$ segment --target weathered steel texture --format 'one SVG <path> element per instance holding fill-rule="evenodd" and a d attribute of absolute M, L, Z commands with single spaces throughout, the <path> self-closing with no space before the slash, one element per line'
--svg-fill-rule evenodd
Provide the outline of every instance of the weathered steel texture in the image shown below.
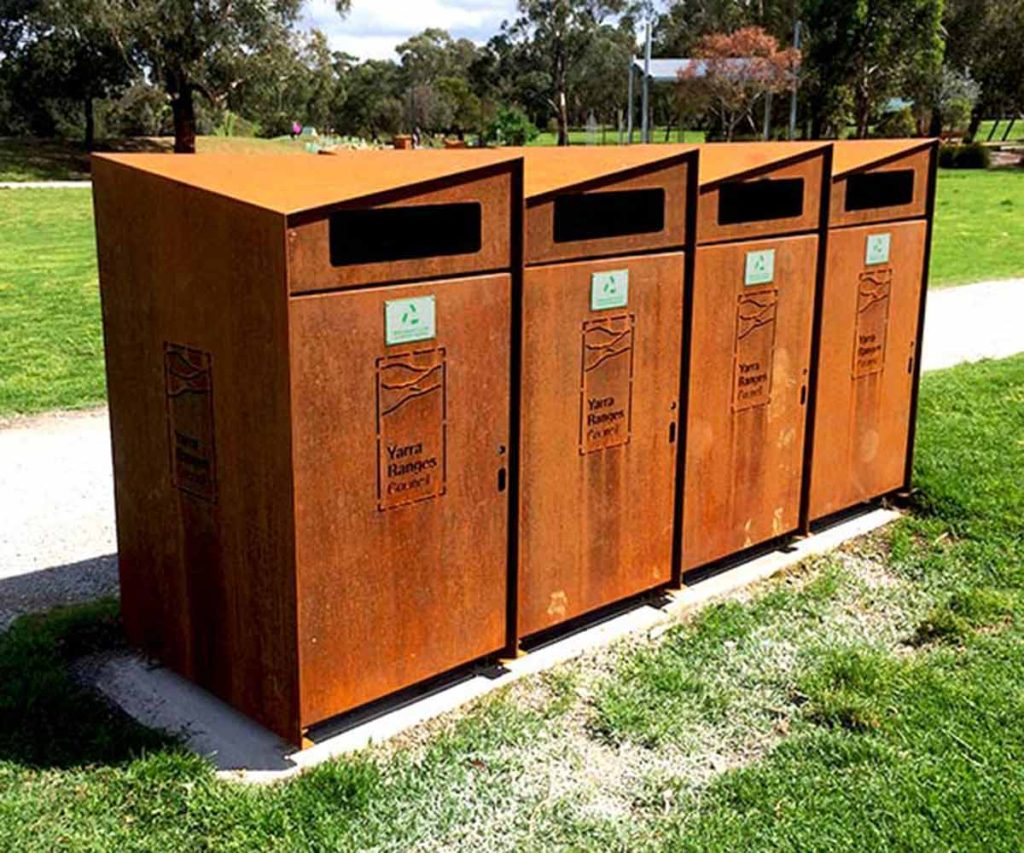
<path fill-rule="evenodd" d="M 555 195 L 528 198 L 525 218 L 526 230 L 526 261 L 528 265 L 568 260 L 626 255 L 681 247 L 686 243 L 687 219 L 686 191 L 692 167 L 688 161 L 677 159 L 668 165 L 650 167 L 628 176 L 614 175 L 614 182 L 607 177 L 593 181 L 584 187 L 572 191 L 585 193 L 590 190 L 619 192 L 640 189 L 663 189 L 665 193 L 664 212 L 664 227 L 658 232 L 634 234 L 560 243 L 553 241 Z M 536 167 L 532 158 L 527 158 L 527 176 Z"/>
<path fill-rule="evenodd" d="M 678 449 L 681 345 L 685 264 L 682 248 L 688 244 L 695 195 L 696 157 L 694 146 L 639 146 L 614 152 L 526 149 L 524 182 L 526 196 L 520 401 L 520 484 L 516 606 L 516 636 L 530 635 L 673 580 L 673 527 Z M 634 190 L 661 190 L 664 201 L 661 230 L 555 242 L 555 208 L 561 199 Z M 594 272 L 629 271 L 629 299 L 624 307 L 592 310 L 591 287 Z"/>
<path fill-rule="evenodd" d="M 509 365 L 510 277 L 506 274 L 293 298 L 291 306 L 297 574 L 303 725 L 307 725 L 499 650 L 505 645 L 505 581 L 508 493 L 500 472 L 506 469 L 509 428 Z M 436 297 L 437 339 L 387 347 L 383 335 L 384 300 L 429 295 Z"/>
<path fill-rule="evenodd" d="M 516 326 L 510 322 L 521 222 L 521 163 L 504 155 L 420 157 L 413 153 L 357 158 L 254 158 L 244 165 L 226 158 L 125 156 L 97 157 L 93 170 L 113 440 L 123 612 L 130 640 L 297 745 L 304 727 L 508 645 L 507 549 L 511 540 L 510 393 Z M 420 203 L 409 184 L 439 200 L 475 196 L 482 207 L 499 206 L 510 233 L 483 240 L 472 271 L 487 272 L 500 262 L 501 274 L 289 298 L 288 222 L 308 223 L 318 210 L 363 197 L 365 204 Z M 422 291 L 436 295 L 437 338 L 398 348 L 384 345 L 384 300 Z M 408 370 L 444 379 L 440 391 L 420 388 L 405 401 Z M 432 465 L 408 466 L 429 456 L 440 462 L 444 482 L 417 480 Z M 402 469 L 390 470 L 391 448 Z M 481 180 L 481 170 L 502 171 Z"/>
<path fill-rule="evenodd" d="M 836 144 L 829 221 L 830 228 L 876 222 L 925 217 L 929 192 L 929 171 L 932 142 L 917 140 L 900 140 L 882 149 L 859 150 L 863 142 L 841 142 Z M 903 204 L 847 210 L 848 183 L 852 174 L 879 174 L 912 171 L 913 188 L 911 201 Z M 883 155 L 867 167 L 862 164 L 863 157 Z M 858 168 L 850 166 L 854 163 L 861 164 Z M 895 143 L 903 143 L 899 147 Z"/>
<path fill-rule="evenodd" d="M 826 269 L 822 290 L 810 457 L 805 484 L 805 526 L 849 507 L 908 486 L 913 437 L 934 194 L 935 142 L 931 139 L 836 143 Z M 895 172 L 913 173 L 912 201 L 899 204 L 882 203 L 847 212 L 846 195 L 851 179 Z M 888 240 L 888 257 L 869 255 L 868 237 Z"/>
<path fill-rule="evenodd" d="M 320 210 L 313 214 L 298 214 L 290 217 L 288 235 L 289 263 L 289 288 L 292 293 L 332 290 L 364 285 L 452 276 L 482 271 L 496 271 L 510 268 L 510 244 L 512 231 L 509 170 L 499 164 L 473 180 L 433 182 L 430 189 L 419 188 L 413 195 L 407 191 L 397 199 L 394 192 L 385 196 Z M 472 202 L 481 204 L 481 249 L 477 252 L 456 255 L 341 266 L 331 266 L 327 214 L 343 207 L 391 207 Z M 395 157 L 417 158 L 417 152 L 385 152 Z"/>
<path fill-rule="evenodd" d="M 686 442 L 685 487 L 681 532 L 682 570 L 698 567 L 795 530 L 799 522 L 814 296 L 819 238 L 812 234 L 778 239 L 698 247 L 695 268 Z M 775 249 L 773 282 L 755 286 L 744 285 L 746 253 Z"/>
<path fill-rule="evenodd" d="M 701 173 L 698 209 L 697 237 L 700 244 L 737 240 L 747 240 L 817 230 L 821 221 L 821 201 L 824 181 L 823 168 L 825 150 L 821 146 L 802 153 L 785 155 L 783 162 L 768 163 L 755 171 L 730 173 L 711 183 L 705 181 L 706 148 L 701 149 Z M 748 184 L 760 181 L 777 181 L 800 178 L 803 182 L 803 195 L 800 215 L 729 224 L 719 224 L 722 185 L 736 181 Z M 756 147 L 766 143 L 752 143 L 736 147 Z M 714 174 L 721 174 L 722 170 L 715 170 Z"/>
<path fill-rule="evenodd" d="M 293 742 L 299 735 L 289 407 L 288 322 L 282 216 L 97 158 L 93 175 L 114 467 L 122 614 L 130 641 Z"/>
<path fill-rule="evenodd" d="M 824 290 L 818 372 L 814 453 L 811 468 L 809 512 L 811 521 L 899 488 L 903 485 L 914 365 L 916 360 L 917 320 L 926 233 L 924 220 L 836 229 L 830 233 Z M 865 244 L 869 235 L 888 234 L 891 240 L 890 259 L 885 264 L 865 264 Z"/>
<path fill-rule="evenodd" d="M 524 295 L 519 596 L 519 633 L 526 636 L 671 580 L 684 259 L 677 253 L 532 267 L 525 270 Z M 592 274 L 611 271 L 628 271 L 629 297 L 626 307 L 592 311 L 590 302 Z"/>

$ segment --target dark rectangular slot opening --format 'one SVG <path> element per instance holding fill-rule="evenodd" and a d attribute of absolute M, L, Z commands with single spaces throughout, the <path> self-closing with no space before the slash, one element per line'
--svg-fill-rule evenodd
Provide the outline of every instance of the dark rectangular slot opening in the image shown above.
<path fill-rule="evenodd" d="M 481 250 L 482 211 L 480 203 L 457 203 L 396 207 L 343 210 L 332 213 L 329 220 L 329 241 L 331 265 L 336 266 L 366 264 L 475 253 Z"/>
<path fill-rule="evenodd" d="M 914 169 L 879 172 L 850 174 L 846 180 L 845 211 L 856 211 L 905 205 L 912 202 L 914 190 Z"/>
<path fill-rule="evenodd" d="M 727 182 L 720 185 L 719 196 L 718 225 L 729 225 L 789 218 L 801 216 L 803 211 L 804 180 L 800 178 L 767 179 L 745 182 Z"/>
<path fill-rule="evenodd" d="M 561 195 L 556 197 L 554 203 L 554 242 L 559 243 L 661 232 L 664 228 L 665 193 L 663 189 L 648 189 Z"/>

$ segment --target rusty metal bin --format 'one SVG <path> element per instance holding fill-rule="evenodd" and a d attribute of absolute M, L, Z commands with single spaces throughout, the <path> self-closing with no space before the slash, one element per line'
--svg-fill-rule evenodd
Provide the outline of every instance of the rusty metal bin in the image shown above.
<path fill-rule="evenodd" d="M 523 638 L 672 580 L 685 254 L 695 198 L 696 149 L 640 146 L 614 149 L 524 149 L 526 198 L 522 320 L 519 553 L 517 632 Z"/>
<path fill-rule="evenodd" d="M 295 744 L 311 725 L 507 647 L 508 467 L 513 247 L 521 226 L 521 161 L 504 154 L 453 152 L 430 158 L 391 152 L 358 152 L 329 157 L 118 155 L 96 157 L 93 170 L 116 490 L 122 607 L 129 640 Z"/>
<path fill-rule="evenodd" d="M 681 533 L 681 564 L 684 572 L 719 560 L 797 530 L 799 526 L 806 418 L 816 284 L 819 270 L 819 234 L 827 192 L 829 145 L 825 143 L 751 143 L 701 145 L 696 251 L 688 355 L 689 370 Z"/>
<path fill-rule="evenodd" d="M 909 485 L 910 467 L 931 220 L 934 198 L 935 141 L 918 139 L 839 142 L 835 144 L 813 412 L 812 451 L 808 475 L 807 522 L 812 522 Z"/>

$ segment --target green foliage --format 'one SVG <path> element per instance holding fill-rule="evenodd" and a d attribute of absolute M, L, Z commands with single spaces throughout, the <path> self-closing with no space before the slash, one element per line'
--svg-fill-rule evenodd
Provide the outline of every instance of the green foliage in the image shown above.
<path fill-rule="evenodd" d="M 897 111 L 889 113 L 876 125 L 872 136 L 888 138 L 904 138 L 914 136 L 918 131 L 912 110 L 907 107 Z"/>
<path fill-rule="evenodd" d="M 515 107 L 500 107 L 494 120 L 487 128 L 485 135 L 486 141 L 501 145 L 523 146 L 531 143 L 539 134 L 539 130 L 529 119 L 523 111 Z"/>
<path fill-rule="evenodd" d="M 960 169 L 988 169 L 991 164 L 991 154 L 988 148 L 979 142 L 960 144 L 945 144 L 941 146 L 939 154 L 939 164 L 941 168 Z"/>

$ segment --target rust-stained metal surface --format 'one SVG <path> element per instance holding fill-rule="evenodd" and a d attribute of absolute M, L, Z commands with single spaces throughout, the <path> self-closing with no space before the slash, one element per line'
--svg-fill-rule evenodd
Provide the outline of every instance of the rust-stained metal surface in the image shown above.
<path fill-rule="evenodd" d="M 113 453 L 122 616 L 129 641 L 288 739 L 299 738 L 296 631 L 289 402 L 288 315 L 282 221 L 277 215 L 96 157 L 93 178 Z"/>
<path fill-rule="evenodd" d="M 518 159 L 518 155 L 495 150 L 430 151 L 346 150 L 327 157 L 280 155 L 197 154 L 185 157 L 174 154 L 100 154 L 93 157 L 94 162 L 118 163 L 208 192 L 283 214 L 292 214 L 393 193 L 398 189 L 427 185 L 500 163 L 509 163 Z"/>
<path fill-rule="evenodd" d="M 508 274 L 293 298 L 291 305 L 298 618 L 302 721 L 307 725 L 501 649 L 505 646 L 506 561 L 508 494 L 499 473 L 506 468 L 509 424 L 509 336 L 511 281 Z M 383 334 L 384 301 L 419 296 L 436 298 L 436 338 L 404 345 L 386 346 Z"/>
<path fill-rule="evenodd" d="M 835 143 L 829 223 L 830 228 L 881 221 L 893 221 L 910 218 L 923 218 L 926 213 L 929 191 L 929 172 L 934 140 L 886 140 L 846 141 Z M 899 186 L 880 187 L 882 195 L 875 200 L 879 203 L 873 205 L 870 198 L 857 200 L 857 181 L 882 175 L 895 179 L 902 179 Z M 887 189 L 895 192 L 892 200 L 883 197 Z M 909 189 L 901 198 L 900 193 Z"/>
<path fill-rule="evenodd" d="M 689 335 L 682 506 L 679 530 L 682 571 L 692 570 L 797 530 L 800 518 L 816 292 L 821 263 L 820 244 L 830 150 L 829 143 L 732 143 L 701 146 L 697 230 Z"/>
<path fill-rule="evenodd" d="M 360 156 L 231 158 L 146 155 L 96 157 L 94 186 L 113 444 L 123 613 L 130 641 L 294 743 L 316 722 L 508 645 L 508 549 L 510 537 L 512 314 L 521 224 L 521 162 L 503 155 L 455 151 L 429 155 L 360 152 Z M 310 249 L 296 257 L 289 250 L 288 230 L 364 198 L 368 208 L 421 203 L 408 184 L 435 202 L 479 203 L 486 233 L 474 258 L 458 267 L 470 276 L 350 290 L 319 291 L 322 275 Z M 436 329 L 421 339 L 413 317 L 405 343 L 386 343 L 385 303 L 412 295 L 434 296 Z M 352 263 L 353 281 L 364 284 L 381 273 L 370 264 Z M 432 277 L 441 271 L 426 255 L 420 273 Z M 314 293 L 290 296 L 301 279 Z"/>
<path fill-rule="evenodd" d="M 678 399 L 682 318 L 683 253 L 675 253 L 530 267 L 524 274 L 524 304 L 519 599 L 519 634 L 525 636 L 671 580 Z M 591 311 L 591 276 L 602 272 L 628 274 L 630 300 L 621 308 Z"/>
<path fill-rule="evenodd" d="M 321 210 L 311 215 L 290 216 L 288 232 L 289 270 L 289 289 L 293 293 L 329 290 L 427 277 L 451 276 L 474 272 L 508 269 L 511 263 L 513 210 L 510 173 L 504 165 L 500 164 L 469 177 L 456 176 L 430 189 L 377 196 L 372 206 L 376 208 L 389 208 L 446 203 L 471 203 L 481 205 L 481 245 L 479 250 L 453 255 L 336 266 L 330 260 L 328 216 L 324 214 L 353 207 L 366 207 L 365 202 L 354 202 Z M 428 154 L 431 161 L 445 152 L 403 152 L 381 152 L 392 157 L 417 159 L 420 153 Z"/>
<path fill-rule="evenodd" d="M 796 530 L 799 522 L 813 312 L 818 246 L 817 234 L 698 247 L 694 282 L 689 393 L 682 533 L 682 565 L 684 572 Z M 747 253 L 774 250 L 774 280 L 750 287 L 744 284 Z"/>
<path fill-rule="evenodd" d="M 821 200 L 825 178 L 823 167 L 828 143 L 725 143 L 701 145 L 699 170 L 700 196 L 698 208 L 697 239 L 702 244 L 806 232 L 818 229 L 821 221 Z M 780 217 L 768 215 L 761 200 L 744 203 L 739 211 L 741 216 L 750 216 L 744 222 L 727 222 L 721 199 L 731 186 L 759 184 L 766 187 L 768 182 L 788 182 L 801 181 L 799 211 L 792 215 Z"/>
<path fill-rule="evenodd" d="M 811 521 L 902 487 L 907 449 L 910 405 L 918 328 L 917 324 L 927 223 L 916 221 L 839 229 L 830 233 L 823 299 L 809 511 Z M 871 265 L 865 263 L 866 242 L 875 234 L 889 234 L 891 245 L 888 262 Z"/>
<path fill-rule="evenodd" d="M 614 181 L 594 179 L 584 188 L 570 190 L 585 195 L 589 192 L 621 192 L 633 190 L 664 191 L 664 220 L 659 230 L 589 239 L 558 242 L 555 238 L 555 209 L 560 192 L 527 198 L 525 218 L 526 237 L 525 244 L 527 265 L 556 261 L 624 255 L 667 249 L 684 245 L 687 237 L 687 196 L 691 158 L 685 156 L 656 164 L 631 174 L 616 175 Z M 530 176 L 534 167 L 533 158 L 527 158 L 525 175 Z"/>
<path fill-rule="evenodd" d="M 519 149 L 525 156 L 526 215 L 522 312 L 520 482 L 516 634 L 525 637 L 672 580 L 685 256 L 695 190 L 695 152 L 692 146 L 638 146 L 613 150 Z M 555 206 L 597 194 L 609 202 L 605 235 L 559 240 Z M 616 220 L 616 200 L 638 191 L 657 201 L 658 226 L 632 233 L 636 221 Z M 604 286 L 624 287 L 623 298 L 604 308 L 599 300 Z M 580 215 L 584 232 L 596 225 L 585 208 Z"/>
<path fill-rule="evenodd" d="M 835 151 L 832 200 L 826 264 L 822 293 L 812 444 L 805 496 L 807 523 L 906 486 L 913 429 L 914 387 L 920 369 L 919 354 L 933 192 L 934 140 L 888 140 L 882 141 L 837 143 Z M 847 211 L 847 195 L 862 193 L 858 210 Z M 866 175 L 860 190 L 849 182 Z M 877 174 L 883 176 L 879 184 L 870 183 Z"/>

